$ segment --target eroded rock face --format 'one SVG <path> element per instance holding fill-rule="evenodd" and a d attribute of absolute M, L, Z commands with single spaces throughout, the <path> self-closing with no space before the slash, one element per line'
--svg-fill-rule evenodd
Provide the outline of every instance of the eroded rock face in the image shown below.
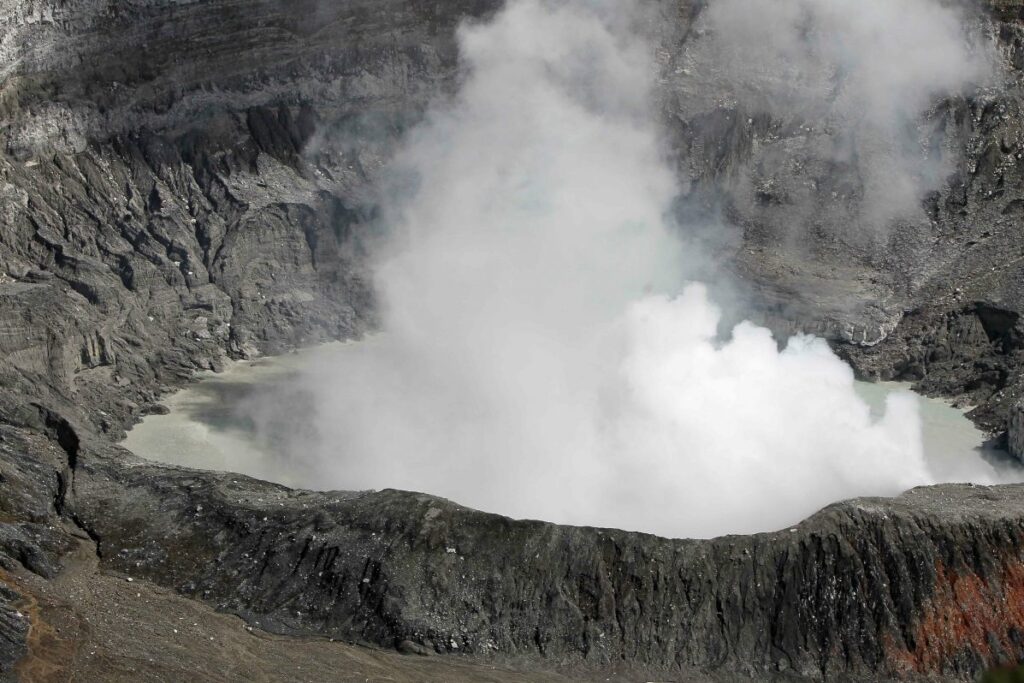
<path fill-rule="evenodd" d="M 1024 659 L 1020 488 L 937 487 L 901 497 L 837 504 L 791 531 L 699 542 L 505 520 L 415 493 L 319 494 L 291 491 L 232 475 L 190 472 L 148 464 L 109 444 L 168 390 L 226 359 L 363 334 L 375 319 L 363 256 L 375 221 L 374 182 L 400 136 L 438 93 L 450 92 L 459 75 L 453 29 L 463 17 L 485 17 L 500 4 L 494 0 L 308 2 L 207 0 L 176 3 L 0 0 L 0 554 L 0 568 L 53 577 L 81 535 L 95 541 L 104 567 L 135 573 L 275 630 L 496 659 L 523 657 L 580 672 L 620 670 L 721 680 L 783 678 L 888 680 L 894 676 L 968 679 L 985 666 Z M 962 152 L 958 172 L 927 203 L 927 219 L 882 242 L 852 242 L 833 229 L 814 234 L 793 251 L 752 203 L 724 207 L 742 228 L 712 245 L 744 281 L 754 317 L 785 333 L 803 329 L 828 336 L 865 376 L 915 380 L 923 390 L 971 401 L 981 424 L 999 433 L 1021 393 L 1021 258 L 1017 224 L 1022 207 L 1021 4 L 991 1 L 985 24 L 1008 68 L 1004 88 L 938 106 L 929 116 L 945 144 Z M 704 3 L 664 0 L 650 16 L 664 71 L 660 104 L 683 176 L 691 181 L 690 209 L 749 165 L 753 149 L 801 144 L 801 126 L 754 115 L 728 103 L 694 105 L 695 81 L 684 71 L 689 31 Z M 6 617 L 18 591 L 0 587 L 0 672 L 25 651 L 24 628 Z"/>
<path fill-rule="evenodd" d="M 775 533 L 704 541 L 668 540 L 642 534 L 516 521 L 467 509 L 427 495 L 389 491 L 377 493 L 311 493 L 294 491 L 231 474 L 214 475 L 146 464 L 117 449 L 84 445 L 72 475 L 68 511 L 96 541 L 104 566 L 173 587 L 275 632 L 300 635 L 318 634 L 390 647 L 406 642 L 440 653 L 459 653 L 501 662 L 523 657 L 580 672 L 627 668 L 648 676 L 770 679 L 792 675 L 814 679 L 887 680 L 927 675 L 967 679 L 987 667 L 1024 658 L 1024 553 L 1024 488 L 947 486 L 918 489 L 896 499 L 865 499 L 834 505 L 795 527 Z"/>
<path fill-rule="evenodd" d="M 0 681 L 15 681 L 14 672 L 16 664 L 26 655 L 28 650 L 26 642 L 30 623 L 29 618 L 16 607 L 16 603 L 20 602 L 21 597 L 16 591 L 4 584 L 0 583 Z"/>
<path fill-rule="evenodd" d="M 134 385 L 101 401 L 114 417 L 92 416 L 115 432 L 133 420 L 132 411 L 112 402 L 152 403 L 151 385 L 174 384 L 166 369 L 217 366 L 220 354 L 246 355 L 360 332 L 372 317 L 359 246 L 375 216 L 374 182 L 400 136 L 438 93 L 452 92 L 458 74 L 453 29 L 465 17 L 484 18 L 501 3 L 454 1 L 426 8 L 395 0 L 384 3 L 197 2 L 109 4 L 97 0 L 54 4 L 10 1 L 4 7 L 2 53 L 10 75 L 0 88 L 6 155 L 0 161 L 0 214 L 7 226 L 0 250 L 0 270 L 12 286 L 3 290 L 11 328 L 4 350 L 31 366 L 64 375 L 100 394 L 111 381 Z M 785 197 L 770 196 L 770 187 L 823 182 L 821 163 L 776 178 L 752 200 L 746 188 L 765 185 L 758 161 L 815 147 L 800 120 L 774 120 L 718 94 L 717 72 L 691 34 L 704 5 L 683 0 L 665 0 L 651 5 L 648 24 L 662 70 L 658 102 L 686 187 L 684 211 L 727 216 L 739 228 L 709 228 L 709 247 L 739 274 L 746 314 L 784 334 L 802 330 L 873 350 L 848 354 L 863 374 L 919 381 L 925 392 L 960 396 L 966 384 L 984 425 L 998 432 L 1006 428 L 1005 396 L 1019 393 L 1019 372 L 950 368 L 951 381 L 924 381 L 939 364 L 904 353 L 902 340 L 916 332 L 907 315 L 939 320 L 976 305 L 1018 316 L 1021 301 L 1016 231 L 1021 175 L 1021 25 L 1017 3 L 993 3 L 974 21 L 996 46 L 1006 72 L 999 87 L 935 106 L 923 129 L 958 164 L 947 184 L 928 198 L 923 214 L 882 235 L 848 230 L 847 214 L 830 208 L 798 239 L 774 217 Z M 22 308 L 37 309 L 39 298 L 81 307 L 38 316 L 32 331 Z M 172 355 L 155 363 L 133 358 L 131 348 Z M 54 326 L 61 341 L 38 342 Z M 1001 340 L 986 355 L 1008 354 Z M 56 288 L 32 294 L 27 285 Z"/>
<path fill-rule="evenodd" d="M 1024 404 L 1018 402 L 1010 409 L 1010 413 L 1007 440 L 1007 448 L 1011 455 L 1019 460 L 1024 461 Z"/>

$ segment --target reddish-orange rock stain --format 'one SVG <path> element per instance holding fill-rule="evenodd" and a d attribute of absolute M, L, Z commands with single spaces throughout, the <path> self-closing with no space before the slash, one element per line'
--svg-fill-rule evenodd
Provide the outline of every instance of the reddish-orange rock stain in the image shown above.
<path fill-rule="evenodd" d="M 1014 643 L 1010 633 L 1015 629 L 1024 635 L 1024 564 L 1017 558 L 1005 562 L 997 574 L 987 581 L 972 573 L 959 573 L 942 565 L 937 565 L 937 580 L 934 592 L 915 628 L 912 650 L 909 643 L 900 643 L 894 638 L 886 638 L 886 653 L 894 673 L 940 673 L 959 653 L 969 650 L 975 652 L 990 666 L 1005 663 L 999 660 L 999 652 L 993 652 L 993 641 L 1001 646 L 1003 656 L 1021 656 L 1021 645 Z"/>

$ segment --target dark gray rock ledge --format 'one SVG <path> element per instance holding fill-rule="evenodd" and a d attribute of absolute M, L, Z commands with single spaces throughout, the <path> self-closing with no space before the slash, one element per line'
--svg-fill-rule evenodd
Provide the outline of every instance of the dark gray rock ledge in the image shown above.
<path fill-rule="evenodd" d="M 207 473 L 151 464 L 99 439 L 81 438 L 66 424 L 61 448 L 23 428 L 0 428 L 0 498 L 7 507 L 19 490 L 48 490 L 52 497 L 18 501 L 26 520 L 20 525 L 22 557 L 12 557 L 18 539 L 4 539 L 5 565 L 15 558 L 43 575 L 54 572 L 70 546 L 58 520 L 69 520 L 96 542 L 101 568 L 156 583 L 240 616 L 258 628 L 289 635 L 316 635 L 388 648 L 434 652 L 491 662 L 529 661 L 576 674 L 625 670 L 649 678 L 889 680 L 893 678 L 969 680 L 986 667 L 1024 658 L 1024 487 L 939 486 L 913 490 L 895 499 L 863 499 L 834 504 L 795 527 L 772 533 L 704 541 L 664 539 L 644 534 L 518 521 L 474 511 L 428 495 L 395 491 L 318 493 L 295 491 L 232 474 Z"/>

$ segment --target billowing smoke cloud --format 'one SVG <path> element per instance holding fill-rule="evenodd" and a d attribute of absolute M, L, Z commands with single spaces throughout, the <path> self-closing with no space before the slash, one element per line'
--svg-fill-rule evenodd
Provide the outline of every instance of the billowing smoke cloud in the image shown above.
<path fill-rule="evenodd" d="M 686 283 L 684 244 L 667 218 L 679 185 L 667 161 L 652 104 L 655 73 L 651 47 L 622 28 L 630 23 L 620 2 L 513 0 L 490 23 L 466 26 L 458 34 L 466 75 L 457 97 L 412 132 L 392 171 L 397 185 L 384 215 L 392 237 L 379 256 L 375 282 L 382 304 L 383 331 L 303 378 L 317 408 L 310 434 L 289 446 L 304 459 L 319 457 L 317 486 L 349 489 L 394 487 L 435 493 L 467 505 L 519 517 L 636 529 L 678 537 L 782 528 L 834 500 L 862 494 L 888 494 L 933 481 L 922 455 L 916 403 L 910 395 L 890 398 L 884 417 L 876 420 L 854 392 L 852 372 L 819 340 L 795 337 L 782 352 L 766 330 L 744 322 L 725 339 L 717 337 L 720 315 L 702 284 Z M 758 46 L 766 37 L 756 24 L 760 16 L 780 40 L 756 55 L 734 50 L 727 65 L 738 79 L 751 67 L 760 103 L 829 110 L 848 100 L 909 116 L 951 81 L 926 78 L 925 60 L 940 59 L 935 69 L 962 70 L 943 53 L 948 28 L 943 17 L 901 30 L 916 62 L 865 53 L 893 48 L 893 39 L 881 39 L 894 15 L 884 1 L 716 0 L 708 20 L 717 31 Z M 833 66 L 828 74 L 786 72 L 788 60 L 819 58 Z M 888 115 L 869 114 L 856 125 L 891 134 Z M 941 13 L 931 2 L 908 0 L 906 4 Z M 902 202 L 880 194 L 874 202 Z M 894 73 L 872 74 L 884 64 Z"/>
<path fill-rule="evenodd" d="M 717 89 L 749 115 L 768 115 L 774 124 L 753 155 L 745 198 L 761 205 L 762 212 L 802 230 L 811 222 L 830 224 L 848 232 L 876 233 L 893 221 L 920 218 L 922 196 L 943 186 L 956 154 L 947 149 L 940 124 L 921 115 L 950 95 L 954 95 L 992 79 L 990 46 L 982 35 L 968 35 L 969 23 L 957 7 L 930 0 L 714 0 L 702 15 L 688 54 L 692 70 L 712 75 Z"/>
<path fill-rule="evenodd" d="M 321 414 L 317 450 L 337 485 L 350 488 L 391 486 L 431 491 L 483 509 L 560 521 L 633 527 L 673 534 L 702 535 L 785 524 L 814 507 L 851 492 L 889 492 L 926 479 L 911 405 L 892 406 L 886 420 L 876 425 L 852 393 L 852 374 L 820 344 L 801 341 L 780 355 L 767 332 L 744 325 L 724 347 L 715 345 L 717 314 L 698 285 L 678 296 L 680 247 L 663 219 L 675 192 L 675 181 L 659 152 L 659 139 L 649 108 L 651 67 L 644 44 L 616 35 L 594 6 L 514 2 L 490 24 L 463 29 L 460 40 L 469 75 L 457 99 L 415 131 L 396 165 L 417 184 L 390 218 L 396 239 L 377 270 L 377 288 L 385 307 L 383 335 L 357 347 L 313 381 Z M 799 510 L 764 505 L 767 496 L 800 501 Z"/>

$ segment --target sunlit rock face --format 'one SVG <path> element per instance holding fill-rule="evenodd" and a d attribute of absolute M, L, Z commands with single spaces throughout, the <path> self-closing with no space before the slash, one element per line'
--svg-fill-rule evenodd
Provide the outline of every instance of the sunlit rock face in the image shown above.
<path fill-rule="evenodd" d="M 303 264 L 269 257 L 269 265 L 242 255 L 270 249 L 277 239 L 241 238 L 238 253 L 228 247 L 214 265 L 223 232 L 273 221 L 283 240 L 302 240 L 309 222 L 360 224 L 368 218 L 360 210 L 374 205 L 371 183 L 402 131 L 417 120 L 434 93 L 453 91 L 458 59 L 453 30 L 462 17 L 492 15 L 498 2 L 450 2 L 437 9 L 398 3 L 246 3 L 138 3 L 116 8 L 97 2 L 57 4 L 11 2 L 5 5 L 3 50 L 11 77 L 3 85 L 6 148 L 15 158 L 41 162 L 33 176 L 18 180 L 19 166 L 11 166 L 7 212 L 19 211 L 53 151 L 71 154 L 86 150 L 87 142 L 152 130 L 165 148 L 133 157 L 161 170 L 135 169 L 130 175 L 160 175 L 168 191 L 148 179 L 132 189 L 141 213 L 127 220 L 117 206 L 110 217 L 149 235 L 153 229 L 145 213 L 166 203 L 164 250 L 174 249 L 166 267 L 178 270 L 190 291 L 210 280 L 241 310 L 237 349 L 276 345 L 319 333 L 306 324 L 268 325 L 257 321 L 269 300 L 299 311 L 315 306 L 307 298 L 343 300 L 344 293 L 323 294 L 323 283 L 309 281 L 311 271 L 326 268 L 326 280 L 337 281 L 333 255 L 303 257 L 305 271 L 291 284 L 284 273 Z M 856 185 L 827 188 L 828 165 L 815 157 L 826 137 L 809 108 L 764 113 L 756 100 L 738 97 L 715 63 L 714 22 L 688 3 L 653 4 L 640 29 L 653 36 L 660 71 L 656 92 L 684 178 L 689 178 L 697 217 L 739 213 L 742 230 L 708 229 L 705 238 L 736 265 L 759 320 L 784 333 L 800 330 L 857 343 L 877 344 L 897 328 L 905 311 L 928 301 L 929 314 L 957 313 L 978 299 L 1014 308 L 1011 260 L 1015 198 L 1005 195 L 1017 172 L 1016 58 L 1020 43 L 1011 5 L 993 6 L 993 18 L 967 14 L 977 45 L 992 47 L 1011 69 L 999 75 L 1006 87 L 935 104 L 920 133 L 924 160 L 952 159 L 949 180 L 935 185 L 924 214 L 911 215 L 890 235 L 847 229 L 851 203 L 863 197 Z M 907 358 L 898 332 L 893 344 L 878 349 L 882 374 L 897 375 L 909 364 L 943 365 L 941 358 Z M 774 218 L 814 183 L 823 187 L 814 220 L 780 222 Z M 206 220 L 184 201 L 193 174 L 204 200 L 238 201 L 247 206 L 219 225 L 228 207 L 221 201 Z M 973 403 L 1003 402 L 996 394 L 1004 379 L 971 388 Z M 780 163 L 770 178 L 759 161 L 781 157 L 806 159 L 799 173 Z M 21 276 L 40 254 L 7 254 L 13 274 Z M 339 311 L 316 310 L 329 331 L 337 332 Z M 130 162 L 120 156 L 95 161 L 115 169 Z M 703 192 L 728 186 L 727 198 L 703 196 Z M 305 251 L 333 249 L 327 236 Z M 292 163 L 306 164 L 320 173 L 295 173 Z M 64 196 L 59 180 L 48 206 Z"/>
<path fill-rule="evenodd" d="M 351 281 L 360 227 L 373 219 L 373 185 L 396 142 L 437 94 L 453 92 L 458 68 L 454 28 L 462 18 L 493 15 L 496 2 L 451 2 L 431 9 L 402 3 L 267 3 L 136 3 L 115 8 L 100 2 L 4 4 L 2 52 L 7 73 L 0 98 L 8 180 L 2 207 L 9 224 L 22 225 L 0 259 L 9 275 L 20 280 L 58 246 L 30 244 L 38 220 L 45 240 L 58 235 L 27 204 L 70 213 L 88 205 L 80 226 L 98 222 L 110 235 L 96 241 L 87 233 L 68 253 L 111 262 L 106 243 L 153 240 L 155 274 L 135 263 L 128 281 L 155 288 L 157 334 L 182 342 L 196 325 L 225 338 L 224 322 L 234 322 L 230 350 L 235 354 L 352 332 L 368 306 L 364 288 Z M 731 88 L 714 61 L 713 28 L 697 4 L 664 2 L 651 5 L 639 29 L 652 36 L 660 71 L 656 91 L 670 150 L 689 185 L 688 217 L 709 226 L 701 237 L 741 275 L 740 300 L 751 304 L 749 314 L 785 335 L 796 329 L 874 347 L 856 354 L 855 365 L 873 375 L 919 381 L 927 371 L 937 393 L 968 394 L 993 430 L 1004 428 L 1015 372 L 982 370 L 976 383 L 969 363 L 917 347 L 909 328 L 939 337 L 948 317 L 968 317 L 975 301 L 1016 312 L 1012 230 L 1019 203 L 1006 189 L 1017 183 L 1019 31 L 1012 4 L 1000 3 L 964 17 L 977 45 L 999 55 L 1001 84 L 961 100 L 935 101 L 919 132 L 923 159 L 952 159 L 951 173 L 925 199 L 923 214 L 905 216 L 890 234 L 847 229 L 850 204 L 863 196 L 855 185 L 827 188 L 828 165 L 815 155 L 826 139 L 807 108 L 767 113 Z M 780 212 L 816 183 L 826 207 L 811 219 L 780 223 Z M 1001 367 L 1016 347 L 986 345 L 963 353 Z M 124 197 L 122 204 L 84 198 L 78 175 L 103 188 L 95 197 Z M 804 160 L 798 171 L 780 163 L 769 178 L 760 163 L 780 156 Z M 110 337 L 100 320 L 80 334 Z M 197 305 L 217 315 L 185 315 L 180 310 Z M 743 229 L 718 230 L 723 213 Z M 52 167 L 53 151 L 65 154 L 61 167 Z M 907 310 L 915 311 L 909 327 L 901 324 Z M 137 338 L 151 333 L 133 321 Z M 227 345 L 211 342 L 207 357 Z M 119 274 L 111 292 L 125 286 Z M 195 296 L 204 283 L 215 287 Z"/>

